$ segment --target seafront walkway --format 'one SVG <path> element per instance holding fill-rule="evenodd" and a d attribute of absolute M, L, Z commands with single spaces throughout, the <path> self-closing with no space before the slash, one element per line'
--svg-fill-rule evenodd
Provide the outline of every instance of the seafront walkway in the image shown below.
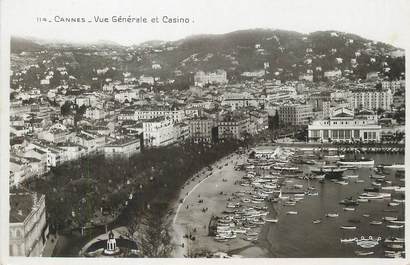
<path fill-rule="evenodd" d="M 212 171 L 205 172 L 203 178 L 195 179 L 194 184 L 192 181 L 181 190 L 180 195 L 181 201 L 177 201 L 178 205 L 175 205 L 175 214 L 172 220 L 173 231 L 172 232 L 173 240 L 176 246 L 173 253 L 173 257 L 190 257 L 200 253 L 228 252 L 239 249 L 244 249 L 255 246 L 249 242 L 239 239 L 231 241 L 228 244 L 214 241 L 213 237 L 208 236 L 208 228 L 209 222 L 212 216 L 219 215 L 226 209 L 226 205 L 230 200 L 233 193 L 241 191 L 243 187 L 237 184 L 245 173 L 234 169 L 236 164 L 241 164 L 246 162 L 246 155 L 231 154 L 223 158 L 212 165 Z M 253 250 L 256 256 L 263 255 L 261 251 Z"/>

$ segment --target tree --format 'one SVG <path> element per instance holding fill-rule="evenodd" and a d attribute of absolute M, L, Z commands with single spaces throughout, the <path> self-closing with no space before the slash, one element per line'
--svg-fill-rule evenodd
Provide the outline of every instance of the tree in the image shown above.
<path fill-rule="evenodd" d="M 86 105 L 81 105 L 78 110 L 78 112 L 77 110 L 78 115 L 83 116 L 85 114 L 87 107 Z"/>
<path fill-rule="evenodd" d="M 376 114 L 380 116 L 384 111 L 385 110 L 381 108 L 377 108 L 376 112 L 378 113 Z"/>
<path fill-rule="evenodd" d="M 274 129 L 279 127 L 279 119 L 278 110 L 276 110 L 274 116 L 268 116 L 268 120 L 269 126 L 270 129 Z"/>
<path fill-rule="evenodd" d="M 61 107 L 61 114 L 64 116 L 66 116 L 70 114 L 71 112 L 71 102 L 69 101 L 65 101 L 65 102 Z"/>
<path fill-rule="evenodd" d="M 164 218 L 164 214 L 167 210 L 166 204 L 154 204 L 144 211 L 141 222 L 141 228 L 139 229 L 140 233 L 137 235 L 137 239 L 140 243 L 140 250 L 142 255 L 148 257 L 169 257 L 173 249 L 173 246 L 171 241 L 171 237 L 168 230 L 170 226 L 166 221 L 166 215 Z"/>

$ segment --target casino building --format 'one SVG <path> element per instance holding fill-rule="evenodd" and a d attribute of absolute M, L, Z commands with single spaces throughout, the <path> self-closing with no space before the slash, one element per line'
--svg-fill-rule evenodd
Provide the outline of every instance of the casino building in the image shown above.
<path fill-rule="evenodd" d="M 333 111 L 331 117 L 327 119 L 313 121 L 313 123 L 308 126 L 308 138 L 310 142 L 353 142 L 357 141 L 368 142 L 378 142 L 381 138 L 381 127 L 376 121 L 363 118 L 355 118 L 353 112 L 346 108 L 341 108 Z"/>

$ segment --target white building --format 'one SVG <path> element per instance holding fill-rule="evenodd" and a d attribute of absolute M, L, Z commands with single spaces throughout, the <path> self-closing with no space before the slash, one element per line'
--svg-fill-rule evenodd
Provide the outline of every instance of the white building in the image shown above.
<path fill-rule="evenodd" d="M 106 115 L 105 111 L 102 109 L 94 107 L 89 107 L 91 108 L 87 108 L 85 113 L 84 116 L 84 117 L 89 119 L 94 120 L 104 119 Z"/>
<path fill-rule="evenodd" d="M 55 128 L 51 128 L 51 129 L 44 131 L 38 134 L 39 139 L 42 139 L 49 142 L 54 143 L 62 143 L 68 140 L 69 134 L 67 131 Z"/>
<path fill-rule="evenodd" d="M 325 71 L 324 73 L 324 77 L 329 78 L 327 79 L 339 78 L 343 75 L 342 74 L 341 70 L 334 70 L 330 71 Z"/>
<path fill-rule="evenodd" d="M 143 130 L 144 146 L 149 147 L 155 147 L 166 146 L 175 143 L 177 140 L 179 132 L 178 128 L 175 127 L 173 121 L 164 117 L 160 117 L 149 120 L 143 121 Z"/>
<path fill-rule="evenodd" d="M 66 161 L 70 161 L 77 160 L 86 155 L 86 149 L 81 146 L 73 143 L 64 143 L 63 145 L 59 145 L 59 148 L 64 151 L 63 152 L 64 162 Z"/>
<path fill-rule="evenodd" d="M 383 81 L 381 82 L 382 88 L 383 90 L 387 90 L 389 89 L 391 90 L 391 94 L 393 95 L 398 91 L 400 90 L 402 86 L 400 81 Z"/>
<path fill-rule="evenodd" d="M 140 140 L 138 139 L 121 139 L 114 142 L 110 143 L 105 146 L 104 147 L 104 154 L 105 158 L 130 158 L 131 156 L 140 152 Z"/>
<path fill-rule="evenodd" d="M 304 74 L 300 74 L 299 76 L 299 80 L 302 81 L 306 81 L 313 82 L 313 74 L 305 73 Z"/>
<path fill-rule="evenodd" d="M 73 142 L 85 148 L 86 152 L 86 154 L 92 154 L 99 153 L 103 151 L 103 147 L 105 144 L 105 136 L 101 135 L 100 135 L 86 131 L 85 132 L 84 130 L 79 133 L 73 137 Z"/>
<path fill-rule="evenodd" d="M 216 127 L 217 123 L 216 120 L 208 118 L 202 117 L 197 117 L 187 121 L 189 125 L 189 135 L 191 139 L 195 142 L 206 142 L 211 143 L 213 139 L 212 132 L 213 128 Z"/>
<path fill-rule="evenodd" d="M 265 74 L 265 70 L 260 70 L 251 72 L 247 71 L 242 73 L 241 76 L 251 78 L 260 78 L 264 76 Z"/>
<path fill-rule="evenodd" d="M 195 73 L 194 80 L 196 86 L 202 86 L 206 84 L 224 84 L 228 83 L 226 71 L 218 69 L 216 72 L 209 72 L 199 71 Z"/>
<path fill-rule="evenodd" d="M 134 110 L 126 110 L 122 111 L 118 117 L 119 120 L 131 120 L 140 121 L 153 119 L 161 117 L 165 117 L 172 120 L 174 122 L 180 122 L 185 118 L 185 114 L 184 110 L 172 109 L 164 107 L 152 106 L 144 106 Z"/>
<path fill-rule="evenodd" d="M 279 123 L 282 125 L 289 125 L 294 126 L 307 125 L 312 118 L 313 116 L 313 109 L 312 105 L 308 104 L 305 105 L 301 104 L 286 104 L 279 107 L 279 112 L 278 110 L 279 118 Z"/>
<path fill-rule="evenodd" d="M 138 100 L 139 96 L 139 95 L 136 90 L 127 90 L 129 91 L 124 91 L 119 93 L 115 93 L 114 100 L 119 102 L 122 103 L 127 102 L 125 101 L 130 102 L 133 100 Z"/>
<path fill-rule="evenodd" d="M 393 98 L 390 89 L 384 90 L 375 89 L 373 90 L 367 89 L 365 90 L 357 91 L 353 91 L 353 104 L 354 108 L 360 109 L 377 110 L 377 109 L 390 110 L 393 102 Z"/>
<path fill-rule="evenodd" d="M 251 106 L 255 107 L 259 107 L 259 105 L 264 103 L 266 99 L 258 99 L 248 93 L 238 94 L 240 93 L 236 93 L 234 94 L 230 94 L 224 95 L 224 98 L 220 105 L 227 105 L 231 107 L 231 110 L 234 110 Z"/>
<path fill-rule="evenodd" d="M 373 120 L 355 118 L 352 111 L 342 108 L 333 112 L 333 114 L 329 119 L 317 120 L 308 126 L 308 135 L 309 141 L 328 142 L 352 142 L 356 141 L 371 142 L 376 142 L 380 141 L 381 133 L 381 126 L 376 124 Z"/>
<path fill-rule="evenodd" d="M 48 232 L 48 227 L 46 221 L 46 215 L 45 196 L 41 195 L 39 199 L 36 193 L 18 193 L 14 194 L 10 194 L 9 239 L 9 256 L 41 257 L 47 238 Z"/>
<path fill-rule="evenodd" d="M 145 76 L 144 75 L 140 76 L 139 80 L 138 80 L 140 84 L 145 83 L 152 85 L 156 82 L 155 81 L 154 77 L 149 76 Z"/>
<path fill-rule="evenodd" d="M 81 96 L 82 97 L 77 97 L 75 100 L 75 104 L 79 105 L 77 106 L 79 107 L 83 106 L 81 105 L 90 106 L 91 104 L 90 98 Z"/>
<path fill-rule="evenodd" d="M 64 150 L 61 149 L 55 146 L 49 145 L 43 142 L 42 143 L 34 142 L 33 142 L 28 145 L 27 149 L 33 149 L 35 148 L 42 151 L 47 153 L 47 167 L 49 168 L 58 166 L 64 162 Z"/>

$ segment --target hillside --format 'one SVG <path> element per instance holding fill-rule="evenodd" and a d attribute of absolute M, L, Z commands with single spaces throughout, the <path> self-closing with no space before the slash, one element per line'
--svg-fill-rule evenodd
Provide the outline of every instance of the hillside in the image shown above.
<path fill-rule="evenodd" d="M 19 37 L 11 37 L 10 44 L 10 49 L 12 53 L 29 52 L 39 51 L 44 48 L 43 47 L 43 46 L 37 43 L 33 40 Z"/>
<path fill-rule="evenodd" d="M 324 71 L 340 70 L 353 78 L 358 77 L 365 78 L 367 73 L 374 71 L 383 72 L 391 78 L 398 78 L 404 70 L 404 58 L 393 58 L 387 55 L 398 49 L 390 45 L 378 42 L 374 42 L 353 34 L 334 31 L 320 31 L 308 34 L 303 34 L 290 31 L 263 29 L 244 30 L 218 35 L 201 35 L 193 36 L 173 42 L 166 42 L 152 47 L 158 50 L 162 48 L 162 52 L 142 55 L 143 59 L 131 67 L 147 74 L 153 74 L 149 64 L 151 62 L 159 63 L 162 67 L 159 75 L 169 72 L 173 69 L 177 69 L 183 72 L 194 72 L 198 70 L 212 71 L 221 68 L 237 75 L 245 71 L 255 71 L 264 69 L 265 63 L 269 63 L 269 69 L 270 75 L 280 78 L 297 78 L 300 74 L 311 73 L 315 76 L 323 75 Z"/>
<path fill-rule="evenodd" d="M 404 71 L 404 57 L 398 57 L 390 56 L 390 52 L 400 50 L 390 45 L 365 39 L 357 35 L 335 31 L 321 31 L 305 34 L 291 31 L 264 29 L 250 29 L 215 35 L 200 35 L 192 36 L 176 41 L 149 41 L 129 47 L 122 46 L 111 43 L 95 45 L 64 46 L 60 45 L 63 52 L 69 50 L 75 58 L 82 58 L 79 62 L 81 68 L 82 61 L 87 63 L 87 68 L 96 68 L 104 64 L 110 64 L 118 69 L 124 69 L 136 75 L 155 75 L 164 78 L 173 78 L 175 70 L 179 70 L 184 74 L 200 70 L 211 71 L 218 69 L 225 69 L 231 77 L 239 77 L 243 72 L 261 71 L 266 65 L 269 76 L 281 79 L 295 79 L 304 74 L 313 75 L 316 80 L 323 78 L 324 71 L 341 70 L 346 77 L 355 78 L 366 78 L 366 74 L 370 72 L 379 72 L 393 79 L 399 78 Z M 57 49 L 57 45 L 47 46 L 19 38 L 14 38 L 11 43 L 13 52 L 30 51 L 37 51 L 42 48 L 47 49 Z M 91 64 L 86 56 L 92 56 L 96 64 Z M 159 64 L 161 69 L 152 70 L 154 64 Z M 98 54 L 105 54 L 100 63 Z M 110 50 L 115 52 L 115 56 L 110 55 Z"/>

